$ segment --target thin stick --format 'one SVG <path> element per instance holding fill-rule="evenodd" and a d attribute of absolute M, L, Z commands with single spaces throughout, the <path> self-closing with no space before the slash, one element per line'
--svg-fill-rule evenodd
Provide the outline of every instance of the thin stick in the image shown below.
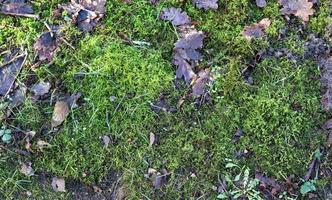
<path fill-rule="evenodd" d="M 39 19 L 39 16 L 38 15 L 30 14 L 17 13 L 5 12 L 0 12 L 1 14 L 13 16 L 26 17 L 30 18 Z"/>
<path fill-rule="evenodd" d="M 15 61 L 19 58 L 23 57 L 24 55 L 25 57 L 25 54 L 21 54 L 19 55 L 15 55 L 12 59 L 7 62 L 3 63 L 0 67 L 1 68 L 9 64 L 10 64 Z"/>
<path fill-rule="evenodd" d="M 63 38 L 61 36 L 60 40 L 62 41 L 67 45 L 74 50 L 75 50 L 75 47 L 74 47 L 67 41 Z"/>

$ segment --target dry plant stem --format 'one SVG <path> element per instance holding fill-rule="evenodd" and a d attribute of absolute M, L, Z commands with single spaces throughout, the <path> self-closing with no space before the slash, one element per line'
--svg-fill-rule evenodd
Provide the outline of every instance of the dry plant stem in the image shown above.
<path fill-rule="evenodd" d="M 1 14 L 13 16 L 26 17 L 30 18 L 39 19 L 39 16 L 34 14 L 26 14 L 16 13 L 4 12 L 0 12 Z"/>

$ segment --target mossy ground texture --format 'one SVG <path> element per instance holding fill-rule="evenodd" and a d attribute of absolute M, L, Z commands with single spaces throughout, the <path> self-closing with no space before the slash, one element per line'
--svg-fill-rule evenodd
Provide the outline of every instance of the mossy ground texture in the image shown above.
<path fill-rule="evenodd" d="M 302 23 L 293 18 L 294 27 L 290 27 L 283 39 L 278 38 L 280 30 L 290 26 L 280 13 L 278 1 L 268 1 L 267 7 L 260 9 L 250 0 L 233 0 L 219 1 L 219 9 L 215 11 L 197 10 L 190 1 L 162 1 L 156 5 L 144 0 L 138 0 L 125 3 L 121 1 L 108 0 L 106 15 L 100 25 L 92 32 L 84 35 L 67 23 L 64 33 L 75 49 L 62 45 L 52 64 L 43 64 L 33 74 L 26 66 L 17 79 L 23 83 L 30 77 L 59 84 L 68 92 L 82 92 L 80 107 L 71 111 L 70 115 L 56 134 L 44 134 L 43 126 L 50 123 L 53 107 L 48 101 L 35 103 L 28 100 L 16 110 L 9 120 L 1 122 L 26 131 L 33 130 L 37 132 L 36 137 L 49 142 L 52 146 L 28 157 L 19 157 L 9 149 L 0 151 L 0 197 L 24 199 L 26 191 L 31 191 L 34 198 L 55 199 L 68 198 L 68 194 L 53 193 L 50 188 L 39 187 L 37 178 L 20 175 L 18 160 L 31 160 L 36 171 L 45 171 L 57 176 L 86 183 L 97 183 L 112 170 L 121 177 L 121 184 L 126 185 L 128 199 L 198 199 L 214 199 L 219 194 L 212 190 L 220 175 L 233 172 L 224 168 L 230 158 L 242 166 L 248 166 L 252 172 L 259 170 L 280 180 L 292 174 L 302 178 L 316 149 L 324 140 L 324 134 L 319 128 L 327 117 L 320 104 L 319 68 L 313 59 L 304 57 L 305 35 L 299 38 L 296 26 Z M 209 35 L 205 41 L 203 65 L 211 65 L 213 71 L 220 72 L 210 89 L 212 102 L 198 107 L 193 100 L 186 100 L 180 109 L 173 113 L 153 112 L 150 104 L 158 99 L 161 94 L 167 94 L 167 101 L 174 106 L 187 89 L 174 88 L 175 70 L 171 63 L 173 44 L 177 39 L 174 26 L 159 19 L 160 9 L 171 6 L 180 7 L 199 25 L 195 27 Z M 34 19 L 16 18 L 0 15 L 0 50 L 23 45 L 29 52 L 28 65 L 33 64 L 33 52 L 32 45 L 44 28 L 43 22 Z M 251 86 L 241 77 L 241 72 L 255 57 L 258 52 L 269 48 L 286 48 L 298 58 L 296 62 L 286 57 L 268 56 L 256 65 L 252 74 L 254 82 Z M 322 0 L 305 28 L 306 32 L 323 37 L 327 26 L 331 23 L 329 1 Z M 265 38 L 248 41 L 240 34 L 245 25 L 255 23 L 267 16 L 272 22 Z M 170 173 L 166 186 L 155 191 L 145 175 L 148 168 L 165 169 Z M 51 13 L 61 1 L 48 1 L 38 0 L 33 3 L 36 12 L 51 23 L 60 23 L 51 18 Z M 126 44 L 116 35 L 121 31 L 133 40 L 149 42 L 151 46 L 133 46 Z M 231 142 L 238 127 L 243 130 L 244 136 L 236 143 Z M 249 157 L 237 159 L 234 155 L 242 149 L 251 152 Z M 101 144 L 100 136 L 109 135 L 112 140 L 107 148 Z M 149 146 L 149 133 L 153 133 L 159 138 L 154 146 Z"/>

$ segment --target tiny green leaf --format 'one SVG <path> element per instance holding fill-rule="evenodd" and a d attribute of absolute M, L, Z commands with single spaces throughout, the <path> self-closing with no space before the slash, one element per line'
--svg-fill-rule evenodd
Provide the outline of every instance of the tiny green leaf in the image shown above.
<path fill-rule="evenodd" d="M 235 182 L 239 181 L 241 176 L 241 173 L 237 175 L 236 176 L 234 179 Z"/>
<path fill-rule="evenodd" d="M 218 195 L 217 198 L 218 199 L 227 199 L 228 197 L 229 196 L 225 193 L 222 193 Z"/>
<path fill-rule="evenodd" d="M 6 143 L 9 143 L 10 142 L 12 138 L 11 134 L 9 134 L 5 133 L 2 137 L 2 141 Z"/>
<path fill-rule="evenodd" d="M 227 163 L 225 167 L 228 168 L 238 167 L 239 166 L 233 163 Z"/>
<path fill-rule="evenodd" d="M 316 191 L 316 187 L 315 186 L 312 182 L 309 181 L 305 182 L 305 183 L 301 185 L 300 192 L 303 196 L 304 195 L 310 192 L 315 191 Z"/>

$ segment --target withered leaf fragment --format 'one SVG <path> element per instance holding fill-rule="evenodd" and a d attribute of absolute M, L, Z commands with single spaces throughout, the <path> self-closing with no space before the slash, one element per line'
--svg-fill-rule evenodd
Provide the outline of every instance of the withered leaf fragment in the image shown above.
<path fill-rule="evenodd" d="M 40 61 L 49 60 L 47 61 L 52 61 L 53 57 L 58 49 L 60 42 L 56 33 L 54 32 L 44 32 L 36 41 L 34 45 L 34 50 L 37 54 L 39 58 Z"/>
<path fill-rule="evenodd" d="M 260 172 L 256 172 L 255 177 L 257 179 L 263 184 L 267 185 L 265 186 L 270 186 L 275 189 L 275 190 L 280 191 L 281 187 L 281 185 L 275 180 L 277 179 L 271 178 L 269 177 L 264 175 L 264 174 Z"/>
<path fill-rule="evenodd" d="M 165 170 L 167 169 L 161 169 L 160 172 L 150 172 L 150 179 L 154 188 L 155 189 L 159 189 L 163 187 L 167 182 L 167 176 L 170 174 Z"/>
<path fill-rule="evenodd" d="M 4 64 L 0 66 L 0 95 L 6 96 L 10 91 L 14 82 L 15 82 L 17 76 L 21 70 L 26 59 L 27 55 L 27 52 L 23 53 L 17 50 L 15 50 L 4 58 Z"/>
<path fill-rule="evenodd" d="M 328 58 L 323 60 L 321 64 L 321 82 L 322 90 L 326 93 L 322 96 L 321 103 L 326 111 L 331 112 L 332 110 L 332 56 Z"/>
<path fill-rule="evenodd" d="M 32 167 L 32 163 L 30 162 L 26 162 L 28 163 L 22 163 L 20 170 L 20 172 L 26 176 L 30 176 L 34 175 L 34 169 Z"/>
<path fill-rule="evenodd" d="M 218 9 L 218 0 L 193 0 L 193 2 L 196 6 L 197 8 L 202 9 L 206 9 L 206 10 L 210 9 L 214 9 L 214 10 Z"/>
<path fill-rule="evenodd" d="M 65 187 L 65 180 L 63 178 L 53 177 L 52 180 L 52 184 L 51 182 L 52 187 L 55 192 L 66 192 Z"/>
<path fill-rule="evenodd" d="M 201 70 L 198 74 L 198 78 L 197 78 L 192 86 L 192 94 L 197 97 L 203 95 L 206 91 L 206 87 L 210 80 L 211 79 L 210 74 L 210 69 L 203 69 L 205 70 Z"/>
<path fill-rule="evenodd" d="M 32 91 L 35 96 L 42 96 L 48 93 L 51 87 L 51 84 L 48 82 L 40 82 L 35 84 L 30 88 L 31 93 Z"/>
<path fill-rule="evenodd" d="M 71 3 L 61 6 L 64 10 L 66 10 L 71 17 L 73 21 L 78 27 L 81 31 L 86 32 L 88 32 L 92 30 L 98 23 L 101 20 L 105 13 L 105 8 L 106 0 L 71 0 Z"/>
<path fill-rule="evenodd" d="M 264 36 L 265 34 L 265 32 L 264 31 L 270 26 L 271 22 L 268 18 L 264 18 L 259 22 L 249 26 L 245 26 L 244 31 L 243 29 L 242 34 L 246 39 L 250 40 L 252 38 L 259 38 Z"/>
<path fill-rule="evenodd" d="M 56 102 L 54 109 L 51 123 L 52 125 L 52 127 L 56 127 L 62 124 L 65 120 L 69 114 L 70 110 L 68 104 L 66 102 L 62 101 L 57 101 L 59 102 Z"/>
<path fill-rule="evenodd" d="M 16 16 L 22 16 L 27 17 L 38 18 L 38 16 L 36 15 L 34 15 L 34 11 L 31 5 L 25 0 L 8 0 L 4 1 L 2 6 L 0 10 L 0 13 L 7 15 Z"/>
<path fill-rule="evenodd" d="M 306 22 L 309 21 L 309 16 L 314 14 L 315 10 L 311 7 L 313 7 L 313 3 L 307 0 L 279 0 L 279 3 L 284 7 L 280 10 L 282 15 L 290 15 L 292 14 L 298 17 L 304 21 Z"/>
<path fill-rule="evenodd" d="M 16 89 L 10 97 L 11 102 L 10 103 L 10 107 L 13 108 L 20 106 L 25 100 L 26 96 L 26 92 L 27 90 L 26 88 L 22 86 L 22 87 Z"/>
<path fill-rule="evenodd" d="M 192 49 L 199 49 L 203 47 L 203 41 L 205 37 L 204 33 L 200 31 L 192 31 L 184 36 L 184 37 L 179 39 L 175 44 L 175 48 Z"/>
<path fill-rule="evenodd" d="M 183 25 L 192 23 L 190 18 L 187 14 L 187 13 L 183 11 L 179 8 L 176 8 L 172 7 L 170 8 L 164 8 L 161 12 L 160 17 L 162 20 L 169 21 L 175 26 Z"/>
<path fill-rule="evenodd" d="M 256 0 L 256 5 L 261 8 L 266 7 L 267 3 L 266 4 L 266 0 Z"/>
<path fill-rule="evenodd" d="M 179 67 L 177 68 L 176 73 L 176 78 L 180 79 L 180 78 L 184 77 L 185 80 L 187 84 L 191 84 L 190 83 L 194 76 L 195 78 L 196 76 L 196 75 L 193 70 L 190 64 L 183 58 L 179 55 L 175 54 L 173 60 L 173 64 Z"/>
<path fill-rule="evenodd" d="M 105 135 L 101 137 L 102 142 L 104 147 L 107 148 L 111 140 L 109 136 Z"/>

